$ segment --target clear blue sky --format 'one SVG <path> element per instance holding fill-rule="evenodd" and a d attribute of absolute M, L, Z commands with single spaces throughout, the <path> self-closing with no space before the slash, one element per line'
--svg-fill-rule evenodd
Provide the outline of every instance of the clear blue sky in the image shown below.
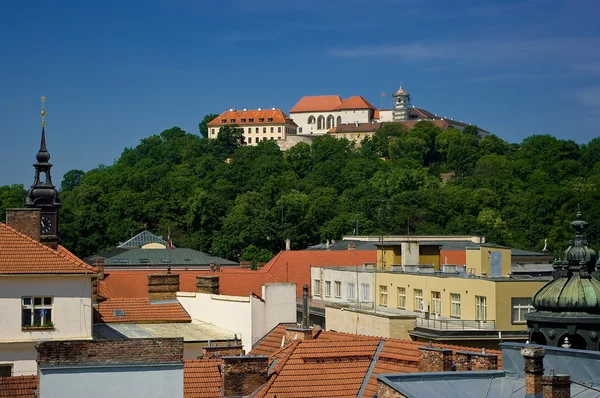
<path fill-rule="evenodd" d="M 42 1 L 5 1 L 0 4 L 0 185 L 17 183 L 29 186 L 33 180 L 33 168 L 40 135 L 40 95 L 47 96 L 46 140 L 52 157 L 54 182 L 58 185 L 64 173 L 73 168 L 88 170 L 102 164 L 111 165 L 125 147 L 136 146 L 140 139 L 176 125 L 193 133 L 204 115 L 230 108 L 278 107 L 287 112 L 302 95 L 338 94 L 344 97 L 362 95 L 379 107 L 381 90 L 389 95 L 401 84 L 411 92 L 413 104 L 439 114 L 476 124 L 513 143 L 529 135 L 546 133 L 583 143 L 600 134 L 600 2 L 596 0 L 522 0 L 518 1 L 466 0 L 250 0 Z"/>

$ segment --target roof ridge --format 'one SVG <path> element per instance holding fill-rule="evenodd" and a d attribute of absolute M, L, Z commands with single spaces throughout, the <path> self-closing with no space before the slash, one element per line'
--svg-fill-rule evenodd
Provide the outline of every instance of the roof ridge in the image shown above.
<path fill-rule="evenodd" d="M 22 238 L 23 238 L 43 249 L 48 251 L 53 254 L 57 255 L 62 258 L 81 268 L 87 269 L 92 271 L 92 273 L 97 273 L 98 271 L 94 266 L 89 265 L 79 258 L 79 263 L 65 254 L 66 253 L 61 253 L 57 250 L 49 247 L 27 235 L 4 223 L 0 222 L 0 228 L 3 227 L 10 232 L 14 233 Z M 80 265 L 84 265 L 82 268 Z"/>
<path fill-rule="evenodd" d="M 289 347 L 289 352 L 281 360 L 281 365 L 274 367 L 273 371 L 271 374 L 270 379 L 266 384 L 262 390 L 256 395 L 256 398 L 264 397 L 268 391 L 271 386 L 273 385 L 276 380 L 280 370 L 284 367 L 287 361 L 291 356 L 301 341 L 299 340 L 295 340 L 285 348 Z"/>

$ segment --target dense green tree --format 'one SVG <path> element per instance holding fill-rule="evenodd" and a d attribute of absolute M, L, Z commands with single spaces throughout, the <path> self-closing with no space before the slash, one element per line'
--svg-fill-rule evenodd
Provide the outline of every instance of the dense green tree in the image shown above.
<path fill-rule="evenodd" d="M 219 114 L 207 114 L 199 124 L 198 126 L 199 132 L 203 138 L 208 138 L 208 131 L 209 133 L 208 123 L 209 123 L 213 120 L 219 116 Z"/>
<path fill-rule="evenodd" d="M 23 207 L 25 200 L 26 196 L 26 192 L 22 184 L 14 184 L 10 186 L 0 186 L 0 221 L 4 222 L 6 219 L 5 215 L 7 208 L 18 208 Z"/>
<path fill-rule="evenodd" d="M 84 174 L 83 170 L 76 169 L 72 169 L 63 175 L 63 179 L 60 188 L 61 192 L 72 190 L 80 185 Z"/>

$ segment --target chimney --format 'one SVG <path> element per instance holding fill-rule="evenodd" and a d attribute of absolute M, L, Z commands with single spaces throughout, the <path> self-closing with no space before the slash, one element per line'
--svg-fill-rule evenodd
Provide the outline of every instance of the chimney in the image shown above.
<path fill-rule="evenodd" d="M 239 397 L 248 396 L 255 392 L 260 387 L 267 382 L 268 376 L 269 360 L 269 356 L 223 356 L 222 375 L 223 397 Z"/>
<path fill-rule="evenodd" d="M 532 346 L 521 348 L 521 354 L 524 359 L 525 385 L 525 394 L 529 396 L 535 396 L 542 392 L 542 380 L 544 368 L 543 365 L 543 360 L 545 355 L 545 351 L 542 347 Z"/>
<path fill-rule="evenodd" d="M 148 296 L 150 301 L 171 300 L 175 300 L 177 293 L 179 290 L 179 274 L 169 274 L 152 274 L 147 276 L 148 280 Z"/>
<path fill-rule="evenodd" d="M 462 351 L 457 351 L 455 354 L 455 371 L 459 372 L 462 371 L 470 371 L 471 369 L 471 357 L 473 353 L 472 352 Z"/>
<path fill-rule="evenodd" d="M 12 208 L 10 209 L 6 209 L 6 224 L 25 235 L 39 242 L 40 240 L 40 236 L 41 210 L 38 208 Z"/>
<path fill-rule="evenodd" d="M 498 370 L 498 355 L 494 354 L 487 354 L 484 347 L 481 352 L 475 352 L 471 353 L 470 360 L 470 370 Z"/>
<path fill-rule="evenodd" d="M 196 278 L 196 293 L 213 294 L 219 294 L 220 289 L 219 276 L 207 275 L 197 275 Z"/>
<path fill-rule="evenodd" d="M 291 241 L 288 237 L 285 241 L 286 249 L 284 250 L 289 251 L 291 250 Z"/>
<path fill-rule="evenodd" d="M 302 323 L 302 328 L 305 329 L 309 329 L 309 314 L 308 293 L 308 285 L 304 283 L 303 288 L 303 309 L 302 316 L 303 314 Z"/>
<path fill-rule="evenodd" d="M 542 377 L 542 389 L 544 398 L 570 398 L 571 396 L 570 385 L 571 383 L 569 375 L 556 375 L 552 374 L 550 375 Z"/>
<path fill-rule="evenodd" d="M 452 371 L 452 350 L 432 347 L 419 347 L 419 372 L 443 372 Z"/>
<path fill-rule="evenodd" d="M 356 244 L 352 243 L 349 243 L 348 246 L 348 251 L 355 251 L 356 249 Z"/>
<path fill-rule="evenodd" d="M 104 279 L 104 263 L 105 261 L 103 257 L 98 257 L 96 260 L 95 266 L 98 270 L 98 279 L 99 281 L 103 281 Z"/>
<path fill-rule="evenodd" d="M 221 346 L 215 345 L 213 346 L 207 346 L 203 347 L 203 359 L 220 358 L 224 356 L 241 356 L 246 355 L 242 345 L 235 345 Z"/>
<path fill-rule="evenodd" d="M 286 329 L 284 340 L 284 346 L 296 340 L 303 341 L 308 340 L 312 340 L 312 329 L 306 328 L 301 328 L 291 327 Z"/>
<path fill-rule="evenodd" d="M 217 264 L 212 261 L 210 263 L 210 271 L 213 272 L 220 272 L 220 264 Z"/>

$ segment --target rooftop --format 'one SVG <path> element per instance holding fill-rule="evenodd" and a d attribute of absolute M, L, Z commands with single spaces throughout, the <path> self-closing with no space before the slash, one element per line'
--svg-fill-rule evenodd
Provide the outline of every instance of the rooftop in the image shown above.
<path fill-rule="evenodd" d="M 239 110 L 233 110 L 233 109 L 224 112 L 207 124 L 211 127 L 218 127 L 229 124 L 235 124 L 240 126 L 251 125 L 278 124 L 283 124 L 283 123 L 295 125 L 295 123 L 284 112 L 279 109 Z"/>
<path fill-rule="evenodd" d="M 0 398 L 33 398 L 38 396 L 34 394 L 34 390 L 37 390 L 37 376 L 32 375 L 30 376 L 22 376 L 0 377 Z"/>
<path fill-rule="evenodd" d="M 98 272 L 95 268 L 85 263 L 70 252 L 65 248 L 60 245 L 56 251 L 0 222 L 0 274 L 92 274 Z"/>
<path fill-rule="evenodd" d="M 222 382 L 221 373 L 219 369 L 222 363 L 222 359 L 202 359 L 198 360 L 184 360 L 184 398 L 221 398 L 222 394 L 221 390 Z"/>
<path fill-rule="evenodd" d="M 155 322 L 191 322 L 191 318 L 177 300 L 173 300 L 169 302 L 150 302 L 148 298 L 114 298 L 98 302 L 97 313 L 99 318 L 96 318 L 102 323 L 132 323 Z"/>
<path fill-rule="evenodd" d="M 290 113 L 309 112 L 330 111 L 348 109 L 371 109 L 373 110 L 377 109 L 362 96 L 353 96 L 344 100 L 338 95 L 326 95 L 324 96 L 303 96 L 300 100 L 290 111 Z"/>
<path fill-rule="evenodd" d="M 223 265 L 229 265 L 234 266 L 238 263 L 223 258 L 215 257 L 199 251 L 187 248 L 163 249 L 156 249 L 150 248 L 146 249 L 140 248 L 133 248 L 114 255 L 105 259 L 105 267 L 149 266 L 147 267 L 158 266 L 162 267 L 175 266 L 208 266 L 212 263 Z"/>
<path fill-rule="evenodd" d="M 187 323 L 124 323 L 94 324 L 94 337 L 98 339 L 150 338 L 175 337 L 183 338 L 184 342 L 227 341 L 227 340 L 234 341 L 236 335 L 234 332 L 221 328 L 209 323 L 194 320 L 193 322 Z"/>

